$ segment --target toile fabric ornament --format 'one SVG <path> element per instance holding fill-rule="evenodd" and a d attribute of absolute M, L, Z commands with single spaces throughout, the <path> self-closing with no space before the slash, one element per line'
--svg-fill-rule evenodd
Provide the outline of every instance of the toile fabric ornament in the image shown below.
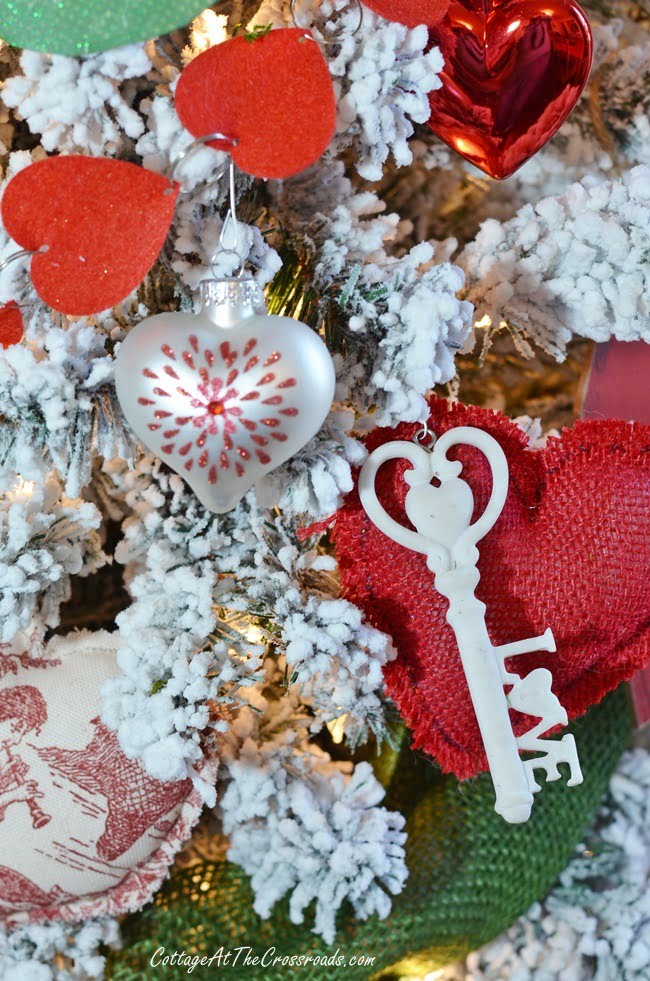
<path fill-rule="evenodd" d="M 542 147 L 557 131 L 575 106 L 588 80 L 592 59 L 592 35 L 586 15 L 574 0 L 533 1 L 524 6 L 515 0 L 458 0 L 451 4 L 444 18 L 430 31 L 430 42 L 439 48 L 444 60 L 440 89 L 430 94 L 431 115 L 427 124 L 443 141 L 471 163 L 496 179 L 507 178 Z"/>
<path fill-rule="evenodd" d="M 611 420 L 580 422 L 532 449 L 527 436 L 517 424 L 499 413 L 433 398 L 429 402 L 428 428 L 441 439 L 447 431 L 464 426 L 489 434 L 502 448 L 508 464 L 509 487 L 500 517 L 483 540 L 477 564 L 476 598 L 485 604 L 485 621 L 491 645 L 499 649 L 527 637 L 542 637 L 550 627 L 558 651 L 545 651 L 546 644 L 506 661 L 505 668 L 526 680 L 535 669 L 546 668 L 553 674 L 552 692 L 573 720 L 650 661 L 650 583 L 646 574 L 650 558 L 650 427 Z M 434 576 L 425 554 L 400 544 L 380 530 L 364 509 L 356 487 L 332 519 L 331 537 L 340 569 L 342 595 L 361 609 L 373 626 L 391 635 L 398 653 L 383 669 L 386 689 L 411 730 L 414 748 L 432 755 L 444 770 L 465 781 L 490 767 L 449 614 L 449 600 L 434 587 Z M 404 503 L 410 489 L 403 476 L 410 464 L 404 459 L 388 459 L 376 472 L 375 487 L 380 504 L 398 524 L 410 526 Z M 471 487 L 477 517 L 487 508 L 492 491 L 492 474 L 486 456 L 475 447 L 463 444 L 450 448 L 449 457 L 463 463 L 462 477 Z M 394 428 L 377 428 L 365 439 L 368 453 L 397 440 L 410 443 L 419 426 L 405 422 Z M 518 712 L 509 699 L 514 736 L 523 737 L 534 725 L 521 699 Z"/>
<path fill-rule="evenodd" d="M 49 642 L 42 657 L 17 642 L 0 648 L 0 925 L 11 928 L 34 922 L 77 921 L 93 916 L 118 915 L 143 907 L 164 880 L 176 852 L 187 839 L 201 811 L 201 799 L 189 779 L 167 783 L 148 776 L 140 762 L 124 756 L 115 734 L 101 720 L 100 686 L 117 671 L 118 632 L 75 632 Z M 201 776 L 213 780 L 216 775 L 215 759 L 206 757 Z"/>
<path fill-rule="evenodd" d="M 414 442 L 400 441 L 386 443 L 374 450 L 365 463 L 359 475 L 359 495 L 363 507 L 376 526 L 400 545 L 426 555 L 428 568 L 435 574 L 435 587 L 449 602 L 446 618 L 453 629 L 496 792 L 495 810 L 509 823 L 523 823 L 530 817 L 534 793 L 542 789 L 535 779 L 535 770 L 544 768 L 548 780 L 560 780 L 559 762 L 570 764 L 569 787 L 582 782 L 574 735 L 568 734 L 558 741 L 546 741 L 540 738 L 552 728 L 568 722 L 567 714 L 551 689 L 552 675 L 546 668 L 536 668 L 523 678 L 506 667 L 506 659 L 539 650 L 556 651 L 552 631 L 548 628 L 543 635 L 497 646 L 491 644 L 485 621 L 486 606 L 474 594 L 479 581 L 477 543 L 490 531 L 502 512 L 508 492 L 508 464 L 503 450 L 490 434 L 467 426 L 447 430 L 430 451 Z M 481 515 L 473 523 L 474 500 L 470 485 L 460 477 L 463 463 L 448 460 L 447 452 L 455 445 L 475 446 L 487 458 L 493 479 L 489 500 Z M 387 461 L 403 459 L 413 465 L 403 476 L 409 488 L 404 501 L 405 512 L 415 531 L 396 521 L 380 503 L 374 486 L 379 467 Z M 509 708 L 541 720 L 518 738 L 514 735 Z M 545 754 L 522 761 L 519 750 L 536 751 Z M 504 686 L 511 688 L 506 697 Z"/>
<path fill-rule="evenodd" d="M 201 284 L 202 308 L 200 315 L 167 313 L 146 319 L 127 335 L 117 357 L 115 374 L 118 397 L 127 420 L 142 442 L 185 479 L 205 508 L 218 514 L 231 510 L 260 478 L 290 458 L 318 432 L 330 409 L 334 395 L 335 377 L 333 362 L 325 344 L 311 328 L 290 318 L 266 315 L 262 292 L 253 278 L 208 280 Z"/>

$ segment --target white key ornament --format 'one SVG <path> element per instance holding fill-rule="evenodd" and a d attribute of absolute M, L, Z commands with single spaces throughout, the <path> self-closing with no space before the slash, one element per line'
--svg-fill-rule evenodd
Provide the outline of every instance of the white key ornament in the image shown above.
<path fill-rule="evenodd" d="M 509 479 L 507 459 L 496 439 L 484 431 L 468 427 L 459 427 L 442 434 L 431 451 L 414 442 L 396 441 L 384 444 L 370 454 L 359 476 L 359 496 L 366 513 L 382 532 L 401 545 L 426 555 L 428 568 L 434 573 L 435 588 L 450 601 L 446 617 L 454 632 L 486 753 L 496 794 L 495 810 L 509 823 L 523 823 L 530 817 L 534 793 L 542 789 L 535 779 L 535 770 L 544 769 L 549 781 L 561 779 L 558 763 L 567 762 L 570 768 L 569 787 L 583 782 L 574 737 L 569 733 L 559 740 L 541 739 L 550 728 L 568 721 L 567 714 L 551 689 L 552 675 L 546 668 L 536 668 L 523 678 L 505 668 L 505 659 L 537 650 L 556 651 L 552 631 L 548 628 L 542 636 L 493 647 L 485 623 L 485 605 L 473 595 L 479 581 L 477 544 L 498 520 L 506 500 Z M 487 457 L 492 473 L 492 492 L 483 514 L 471 525 L 474 502 L 470 486 L 459 477 L 463 463 L 446 459 L 450 447 L 460 444 L 476 447 Z M 405 459 L 413 465 L 403 476 L 410 488 L 405 499 L 405 512 L 416 530 L 409 529 L 392 518 L 379 502 L 374 485 L 379 468 L 388 460 Z M 542 720 L 521 737 L 514 735 L 508 707 Z M 522 760 L 519 750 L 541 752 L 545 755 Z M 431 484 L 434 477 L 441 482 L 438 487 Z M 503 686 L 513 686 L 507 695 Z"/>

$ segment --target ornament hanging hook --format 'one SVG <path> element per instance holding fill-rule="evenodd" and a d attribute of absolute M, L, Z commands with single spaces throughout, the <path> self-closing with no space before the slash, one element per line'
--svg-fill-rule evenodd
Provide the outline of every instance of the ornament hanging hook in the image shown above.
<path fill-rule="evenodd" d="M 40 248 L 35 250 L 29 250 L 27 249 L 19 250 L 13 253 L 0 262 L 0 273 L 2 273 L 7 266 L 18 259 L 28 256 L 30 257 L 34 255 L 46 252 L 49 250 L 49 246 L 45 245 Z"/>
<path fill-rule="evenodd" d="M 49 245 L 45 245 L 40 248 L 35 250 L 31 250 L 25 249 L 14 252 L 0 262 L 0 274 L 13 262 L 24 257 L 29 257 L 49 251 Z M 33 308 L 37 301 L 33 300 L 23 303 L 12 300 L 18 310 L 29 310 Z"/>
<path fill-rule="evenodd" d="M 427 421 L 424 421 L 419 429 L 415 433 L 412 438 L 412 442 L 417 445 L 421 446 L 425 449 L 430 450 L 434 447 L 437 439 L 436 435 L 429 429 Z"/>
<path fill-rule="evenodd" d="M 173 164 L 169 177 L 169 186 L 164 193 L 168 194 L 173 191 L 178 171 L 185 160 L 198 148 L 215 140 L 219 140 L 227 142 L 232 150 L 238 145 L 238 140 L 216 132 L 205 135 L 194 140 L 180 152 Z M 216 184 L 221 180 L 231 164 L 226 162 L 217 172 L 216 175 L 200 188 L 202 192 Z"/>
<path fill-rule="evenodd" d="M 239 241 L 239 223 L 237 219 L 236 208 L 235 177 L 235 168 L 231 159 L 229 166 L 229 207 L 220 232 L 218 248 L 213 257 L 211 265 L 213 272 L 215 263 L 218 256 L 229 255 L 236 255 L 239 261 L 239 265 L 231 274 L 240 278 L 244 275 L 245 261 L 238 249 Z M 226 242 L 226 230 L 232 228 L 232 232 L 228 242 Z"/>
<path fill-rule="evenodd" d="M 357 15 L 357 21 L 355 25 L 351 30 L 338 32 L 332 32 L 328 38 L 319 31 L 320 36 L 317 38 L 309 34 L 305 34 L 305 38 L 325 45 L 338 44 L 345 40 L 355 36 L 361 29 L 363 22 L 363 7 L 360 0 L 350 0 L 346 7 L 355 7 Z M 296 28 L 305 30 L 310 29 L 306 24 L 300 24 L 296 16 L 296 12 L 297 0 L 290 0 L 290 12 L 292 20 Z"/>

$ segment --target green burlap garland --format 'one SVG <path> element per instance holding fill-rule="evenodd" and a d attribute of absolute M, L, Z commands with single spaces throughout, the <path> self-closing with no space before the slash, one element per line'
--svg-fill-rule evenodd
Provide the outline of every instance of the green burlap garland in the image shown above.
<path fill-rule="evenodd" d="M 455 778 L 442 775 L 432 763 L 413 754 L 405 739 L 398 750 L 383 754 L 377 762 L 376 773 L 387 788 L 386 804 L 407 816 L 409 878 L 404 892 L 394 900 L 390 918 L 357 923 L 349 910 L 341 913 L 335 946 L 329 949 L 307 927 L 290 923 L 287 903 L 278 904 L 271 919 L 263 922 L 252 910 L 253 895 L 242 869 L 228 862 L 207 862 L 176 871 L 148 909 L 125 920 L 123 950 L 109 957 L 107 976 L 117 981 L 187 977 L 187 967 L 151 968 L 149 960 L 158 947 L 209 956 L 222 948 L 252 947 L 256 956 L 275 946 L 278 955 L 311 954 L 329 957 L 338 948 L 343 956 L 373 955 L 374 967 L 304 966 L 300 967 L 238 966 L 230 969 L 197 966 L 191 977 L 226 977 L 272 981 L 294 977 L 309 979 L 395 977 L 408 973 L 421 974 L 454 961 L 498 935 L 550 890 L 592 820 L 631 732 L 631 716 L 624 685 L 570 726 L 576 737 L 585 780 L 580 787 L 567 788 L 564 781 L 545 785 L 536 800 L 531 820 L 525 825 L 509 826 L 495 813 L 493 789 L 487 773 L 460 785 Z"/>

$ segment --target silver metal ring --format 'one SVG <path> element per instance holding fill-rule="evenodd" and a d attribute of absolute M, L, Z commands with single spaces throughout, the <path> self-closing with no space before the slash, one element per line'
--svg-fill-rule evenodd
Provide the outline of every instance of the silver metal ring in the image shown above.
<path fill-rule="evenodd" d="M 169 177 L 170 186 L 164 193 L 170 193 L 174 188 L 178 169 L 186 158 L 199 147 L 207 144 L 215 140 L 222 140 L 229 143 L 232 150 L 238 145 L 238 140 L 224 135 L 220 133 L 211 133 L 196 139 L 183 150 L 180 153 L 174 162 Z M 216 176 L 200 188 L 204 190 L 219 182 L 230 166 L 229 162 L 220 168 Z"/>
<path fill-rule="evenodd" d="M 212 260 L 210 267 L 212 272 L 216 278 L 220 278 L 223 274 L 215 269 L 215 264 L 218 258 L 229 255 L 236 255 L 239 261 L 239 266 L 228 275 L 232 277 L 240 278 L 244 275 L 246 259 L 241 254 L 237 248 L 219 248 Z"/>
<path fill-rule="evenodd" d="M 424 422 L 420 428 L 412 437 L 412 441 L 426 449 L 432 449 L 436 442 L 437 437 L 434 433 L 430 431 L 427 422 Z"/>
<path fill-rule="evenodd" d="M 354 36 L 360 31 L 363 21 L 363 7 L 360 0 L 351 0 L 350 6 L 356 7 L 358 19 L 357 23 L 353 30 L 343 32 L 337 35 L 333 34 L 328 38 L 323 35 L 317 27 L 316 28 L 319 32 L 320 36 L 305 35 L 306 38 L 313 40 L 324 45 L 333 44 L 338 44 L 345 40 Z M 298 22 L 296 15 L 296 10 L 297 0 L 290 0 L 290 10 L 292 21 L 297 29 L 311 30 L 312 28 Z"/>
<path fill-rule="evenodd" d="M 49 251 L 49 246 L 46 245 L 36 250 L 20 250 L 12 254 L 0 262 L 0 274 L 10 263 L 26 256 L 31 256 Z"/>

